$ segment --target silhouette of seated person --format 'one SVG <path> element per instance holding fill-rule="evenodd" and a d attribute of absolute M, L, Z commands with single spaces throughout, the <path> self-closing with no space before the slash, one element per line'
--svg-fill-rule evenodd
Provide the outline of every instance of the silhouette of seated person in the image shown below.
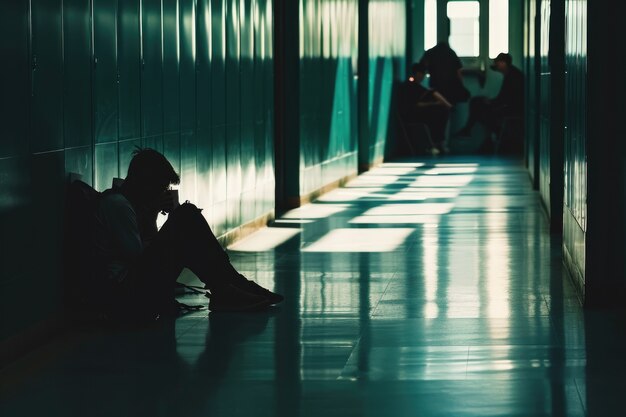
<path fill-rule="evenodd" d="M 466 125 L 455 134 L 458 136 L 471 136 L 471 130 L 477 122 L 482 124 L 486 130 L 486 138 L 481 147 L 481 151 L 490 151 L 492 146 L 491 138 L 493 133 L 498 133 L 498 130 L 502 128 L 503 121 L 507 118 L 523 118 L 524 108 L 524 78 L 523 74 L 519 69 L 512 65 L 512 59 L 511 55 L 505 53 L 501 53 L 494 59 L 494 63 L 491 68 L 494 70 L 502 73 L 504 77 L 501 88 L 497 96 L 491 99 L 483 96 L 478 96 L 471 99 L 469 115 Z"/>
<path fill-rule="evenodd" d="M 423 123 L 429 127 L 434 145 L 439 152 L 444 151 L 445 135 L 446 127 L 448 122 L 450 110 L 452 106 L 445 97 L 438 92 L 434 90 L 426 88 L 422 84 L 426 74 L 426 68 L 424 64 L 417 63 L 412 65 L 410 77 L 400 85 L 399 94 L 399 113 L 411 139 L 417 137 L 418 132 L 416 125 Z"/>
<path fill-rule="evenodd" d="M 282 301 L 283 297 L 260 286 L 237 272 L 211 230 L 200 209 L 188 202 L 178 206 L 169 187 L 180 182 L 179 176 L 165 157 L 154 149 L 137 149 L 130 163 L 127 176 L 122 185 L 105 191 L 100 198 L 93 237 L 94 243 L 93 275 L 114 306 L 120 311 L 142 314 L 176 315 L 172 310 L 176 305 L 174 297 L 176 281 L 183 268 L 187 267 L 202 281 L 209 292 L 209 310 L 214 311 L 244 311 L 261 309 Z M 159 212 L 169 213 L 168 219 L 159 230 L 156 225 Z"/>

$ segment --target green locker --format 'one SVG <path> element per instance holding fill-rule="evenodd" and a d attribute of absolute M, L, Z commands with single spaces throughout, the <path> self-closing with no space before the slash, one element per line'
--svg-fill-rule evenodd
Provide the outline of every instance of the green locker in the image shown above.
<path fill-rule="evenodd" d="M 178 132 L 180 128 L 180 106 L 179 65 L 179 37 L 178 0 L 163 0 L 163 77 L 164 133 L 171 133 Z M 175 140 L 179 141 L 179 137 Z"/>
<path fill-rule="evenodd" d="M 118 144 L 118 156 L 117 158 L 119 162 L 117 177 L 121 178 L 125 178 L 127 174 L 128 168 L 134 152 L 136 148 L 142 145 L 140 138 L 134 139 L 120 140 Z M 106 187 L 107 188 L 111 186 L 110 182 Z"/>
<path fill-rule="evenodd" d="M 91 74 L 92 70 L 91 59 L 91 6 L 89 0 L 64 0 L 63 5 L 63 33 L 65 66 L 63 88 L 64 86 L 63 105 L 65 147 L 72 147 L 92 145 L 92 120 Z"/>
<path fill-rule="evenodd" d="M 125 172 L 127 167 L 121 168 L 119 163 L 118 142 L 113 143 L 95 144 L 95 157 L 94 161 L 95 165 L 94 180 L 94 186 L 98 191 L 102 191 L 111 187 L 112 179 L 119 176 L 122 173 L 125 178 Z M 122 146 L 122 151 L 126 154 L 125 150 Z M 127 143 L 127 141 L 123 141 L 122 144 Z M 127 148 L 129 151 L 130 147 Z"/>
<path fill-rule="evenodd" d="M 179 65 L 180 76 L 179 80 L 180 84 L 180 116 L 181 132 L 187 132 L 195 130 L 195 64 L 195 13 L 194 0 L 180 0 L 179 4 L 180 12 L 180 30 L 179 37 L 180 43 L 179 48 L 180 52 Z"/>
<path fill-rule="evenodd" d="M 255 211 L 254 193 L 256 181 L 254 137 L 254 107 L 259 97 L 254 95 L 254 64 L 253 60 L 254 48 L 252 8 L 252 0 L 242 0 L 240 4 L 239 14 L 240 18 L 240 123 L 241 156 L 240 156 L 242 175 L 242 200 L 241 208 L 242 222 L 253 220 Z"/>
<path fill-rule="evenodd" d="M 212 153 L 211 158 L 212 172 L 210 190 L 213 206 L 213 223 L 214 231 L 218 236 L 226 231 L 226 206 L 227 190 L 226 167 L 226 113 L 225 109 L 226 97 L 226 88 L 225 84 L 226 78 L 225 70 L 226 48 L 226 10 L 224 0 L 213 0 L 212 5 L 212 23 L 211 28 L 212 34 L 211 38 L 212 44 L 211 49 L 212 53 L 211 70 L 211 133 Z"/>
<path fill-rule="evenodd" d="M 239 9 L 239 0 L 226 0 L 226 58 L 225 62 L 226 72 L 226 161 L 227 183 L 227 225 L 230 229 L 240 224 L 241 215 L 240 211 L 241 179 L 240 98 L 240 32 Z"/>
<path fill-rule="evenodd" d="M 141 59 L 140 50 L 141 46 L 139 8 L 139 0 L 120 0 L 118 15 L 118 47 L 119 93 L 119 140 L 141 138 Z"/>
<path fill-rule="evenodd" d="M 199 203 L 203 208 L 209 208 L 211 197 L 208 192 L 211 170 L 210 115 L 210 90 L 211 80 L 210 76 L 211 64 L 211 6 L 209 0 L 197 0 L 196 39 L 196 110 L 197 114 L 196 123 L 196 136 L 197 144 L 196 153 L 197 183 Z"/>
<path fill-rule="evenodd" d="M 142 67 L 141 90 L 142 136 L 145 145 L 160 150 L 162 149 L 163 117 L 163 91 L 162 48 L 162 25 L 161 0 L 142 0 L 142 26 L 141 30 L 142 36 Z"/>
<path fill-rule="evenodd" d="M 104 143 L 116 141 L 118 137 L 118 94 L 117 71 L 117 44 L 116 40 L 117 14 L 117 0 L 93 0 L 94 65 L 93 80 L 93 98 L 95 143 Z"/>
<path fill-rule="evenodd" d="M 65 173 L 75 173 L 82 176 L 81 180 L 89 184 L 93 184 L 93 146 L 88 144 L 88 146 L 76 147 L 65 150 Z"/>
<path fill-rule="evenodd" d="M 13 58 L 4 61 L 0 68 L 0 81 L 2 88 L 2 93 L 0 97 L 0 112 L 3 122 L 3 138 L 0 142 L 0 158 L 26 154 L 28 150 L 27 134 L 28 120 L 28 98 L 30 94 L 29 75 L 29 59 L 28 42 L 29 38 L 28 17 L 28 5 L 24 2 L 0 2 L 0 56 Z"/>
<path fill-rule="evenodd" d="M 62 0 L 33 0 L 31 14 L 32 22 L 31 57 L 32 69 L 31 140 L 30 147 L 32 152 L 41 152 L 61 149 L 64 143 L 63 135 L 63 72 L 62 15 Z"/>
<path fill-rule="evenodd" d="M 163 0 L 163 29 L 164 33 L 163 44 L 163 87 L 164 121 L 163 151 L 165 155 L 172 164 L 178 173 L 180 169 L 180 104 L 179 51 L 180 40 L 179 29 L 179 4 L 178 0 Z"/>
<path fill-rule="evenodd" d="M 266 179 L 265 165 L 266 161 L 266 154 L 264 133 L 264 122 L 263 117 L 265 96 L 264 98 L 264 74 L 265 62 L 264 55 L 265 51 L 264 44 L 264 8 L 265 1 L 261 0 L 255 0 L 252 5 L 254 14 L 259 15 L 258 19 L 253 19 L 253 38 L 254 42 L 253 65 L 254 70 L 251 85 L 252 89 L 251 94 L 255 98 L 253 106 L 251 110 L 252 114 L 253 131 L 254 167 L 256 175 L 255 194 L 254 198 L 257 212 L 264 211 L 264 187 Z"/>
<path fill-rule="evenodd" d="M 195 201 L 196 193 L 196 140 L 195 136 L 196 104 L 195 44 L 196 32 L 195 0 L 179 0 L 180 32 L 180 117 L 181 128 L 180 137 L 180 170 L 181 178 L 180 193 L 181 199 Z"/>

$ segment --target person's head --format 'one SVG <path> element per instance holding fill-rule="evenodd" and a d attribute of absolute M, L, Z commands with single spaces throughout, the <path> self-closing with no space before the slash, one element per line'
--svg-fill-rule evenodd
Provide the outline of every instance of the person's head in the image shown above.
<path fill-rule="evenodd" d="M 508 69 L 512 64 L 512 58 L 510 54 L 506 53 L 501 53 L 492 61 L 494 62 L 491 68 L 499 72 L 505 73 Z"/>
<path fill-rule="evenodd" d="M 168 160 L 160 153 L 153 149 L 147 148 L 138 148 L 133 152 L 133 156 L 128 168 L 127 176 L 124 183 L 124 186 L 131 189 L 136 198 L 143 202 L 149 202 L 158 199 L 171 184 L 180 184 L 180 178 Z"/>
<path fill-rule="evenodd" d="M 414 63 L 411 68 L 411 71 L 410 80 L 414 82 L 420 83 L 424 80 L 426 73 L 426 66 L 422 63 Z"/>

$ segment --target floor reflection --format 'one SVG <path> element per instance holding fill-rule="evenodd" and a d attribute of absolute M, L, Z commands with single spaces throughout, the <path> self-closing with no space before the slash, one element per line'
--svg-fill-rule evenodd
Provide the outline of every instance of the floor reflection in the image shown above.
<path fill-rule="evenodd" d="M 285 215 L 267 228 L 230 247 L 231 258 L 239 270 L 260 283 L 287 296 L 283 306 L 259 315 L 210 315 L 196 312 L 169 325 L 136 333 L 109 333 L 86 337 L 72 349 L 3 397 L 0 415 L 28 415 L 108 415 L 325 416 L 584 416 L 622 415 L 620 397 L 623 388 L 624 318 L 601 312 L 583 312 L 561 265 L 560 238 L 551 236 L 537 194 L 531 189 L 525 169 L 518 162 L 492 159 L 470 160 L 454 159 L 385 164 L 315 202 Z"/>

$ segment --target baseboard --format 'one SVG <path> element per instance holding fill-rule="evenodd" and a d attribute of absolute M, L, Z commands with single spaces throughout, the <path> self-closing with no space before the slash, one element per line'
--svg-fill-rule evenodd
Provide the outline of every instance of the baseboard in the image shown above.
<path fill-rule="evenodd" d="M 566 245 L 564 243 L 562 247 L 563 258 L 563 262 L 576 292 L 581 305 L 584 305 L 585 297 L 585 293 L 584 276 L 582 272 L 576 265 L 576 264 Z"/>
<path fill-rule="evenodd" d="M 370 163 L 360 164 L 359 167 L 359 172 L 365 172 L 380 165 L 384 162 L 384 157 L 379 157 L 375 159 L 375 160 Z"/>
<path fill-rule="evenodd" d="M 260 229 L 266 225 L 275 218 L 275 212 L 273 210 L 265 214 L 232 230 L 225 233 L 217 238 L 220 243 L 223 247 L 227 247 Z"/>
<path fill-rule="evenodd" d="M 341 178 L 304 195 L 297 197 L 289 197 L 286 202 L 287 206 L 286 209 L 293 209 L 312 202 L 321 196 L 333 190 L 341 187 L 350 181 L 358 176 L 358 172 L 354 172 Z"/>

